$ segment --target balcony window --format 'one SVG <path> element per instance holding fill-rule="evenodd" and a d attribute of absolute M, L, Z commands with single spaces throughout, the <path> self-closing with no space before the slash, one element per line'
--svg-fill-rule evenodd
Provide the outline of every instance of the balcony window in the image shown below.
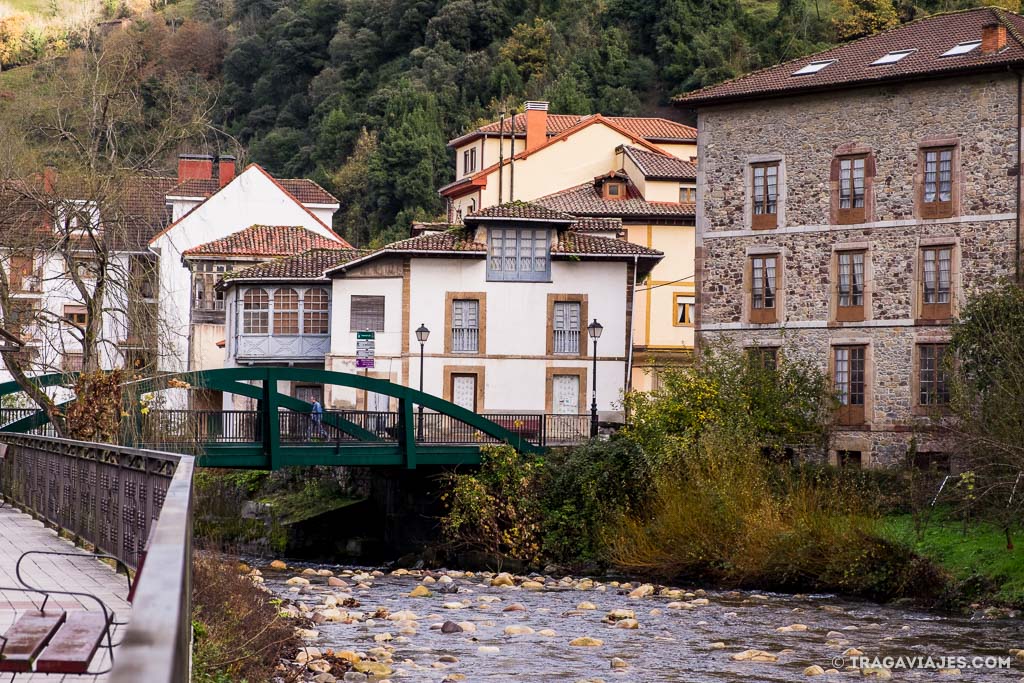
<path fill-rule="evenodd" d="M 270 300 L 268 293 L 262 288 L 248 289 L 243 296 L 243 334 L 269 334 Z"/>
<path fill-rule="evenodd" d="M 752 164 L 753 191 L 752 202 L 752 228 L 757 229 L 771 229 L 777 227 L 778 215 L 778 196 L 779 162 Z"/>
<path fill-rule="evenodd" d="M 517 228 L 493 228 L 488 230 L 488 246 L 487 279 L 491 281 L 526 281 L 541 282 L 550 281 L 550 231 L 545 229 Z"/>
<path fill-rule="evenodd" d="M 952 247 L 922 248 L 922 280 L 921 284 L 922 296 L 921 317 L 925 319 L 946 319 L 952 317 Z"/>
<path fill-rule="evenodd" d="M 9 281 L 10 289 L 15 292 L 41 292 L 41 273 L 35 268 L 35 257 L 31 255 L 11 255 L 9 267 Z"/>
<path fill-rule="evenodd" d="M 834 380 L 840 406 L 839 413 L 840 424 L 863 424 L 865 416 L 865 406 L 866 346 L 840 346 L 834 348 Z"/>
<path fill-rule="evenodd" d="M 841 321 L 861 321 L 865 319 L 865 288 L 864 275 L 865 251 L 849 251 L 837 253 L 838 268 L 836 320 Z"/>
<path fill-rule="evenodd" d="M 479 300 L 473 299 L 458 299 L 452 301 L 452 329 L 451 348 L 453 353 L 479 353 L 479 337 L 480 331 Z"/>
<path fill-rule="evenodd" d="M 751 258 L 751 302 L 750 323 L 773 323 L 778 320 L 777 311 L 778 257 L 774 255 L 756 256 Z"/>
<path fill-rule="evenodd" d="M 581 303 L 574 301 L 554 302 L 552 331 L 553 335 L 553 350 L 555 354 L 580 355 L 581 315 Z"/>
<path fill-rule="evenodd" d="M 328 315 L 329 299 L 327 291 L 322 288 L 312 288 L 306 291 L 303 300 L 303 334 L 310 335 L 325 335 L 329 333 Z"/>
<path fill-rule="evenodd" d="M 274 334 L 281 335 L 299 335 L 299 295 L 293 288 L 278 289 L 274 294 L 273 309 L 273 324 Z"/>

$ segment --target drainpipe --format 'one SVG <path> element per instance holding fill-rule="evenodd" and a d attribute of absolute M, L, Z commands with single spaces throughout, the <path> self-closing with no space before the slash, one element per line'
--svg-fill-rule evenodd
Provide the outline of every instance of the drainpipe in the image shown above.
<path fill-rule="evenodd" d="M 635 296 L 637 280 L 638 255 L 634 255 L 634 268 L 633 272 L 629 321 L 627 360 L 625 383 L 626 392 L 632 389 L 631 373 L 633 362 L 633 330 L 634 326 L 633 313 L 635 306 Z"/>
<path fill-rule="evenodd" d="M 514 201 L 514 186 L 515 146 L 514 123 L 514 114 L 512 120 L 512 133 L 510 136 L 510 177 L 509 200 L 510 202 Z"/>
<path fill-rule="evenodd" d="M 1015 279 L 1019 285 L 1021 278 L 1021 207 L 1022 197 L 1021 186 L 1022 180 L 1021 175 L 1022 153 L 1022 126 L 1024 122 L 1022 118 L 1022 98 L 1024 83 L 1021 72 L 1017 71 L 1017 148 L 1016 171 L 1014 175 L 1016 179 L 1016 225 L 1015 248 Z"/>
<path fill-rule="evenodd" d="M 499 125 L 499 155 L 498 194 L 498 203 L 500 206 L 503 202 L 503 169 L 504 151 L 503 147 L 504 143 L 504 127 L 505 113 L 503 110 L 502 112 Z"/>

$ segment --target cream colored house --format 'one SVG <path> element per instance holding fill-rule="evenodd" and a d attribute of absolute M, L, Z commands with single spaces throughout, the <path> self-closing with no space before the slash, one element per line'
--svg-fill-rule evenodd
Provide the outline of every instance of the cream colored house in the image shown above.
<path fill-rule="evenodd" d="M 696 169 L 696 129 L 661 118 L 549 115 L 546 102 L 528 102 L 524 113 L 479 128 L 449 142 L 455 153 L 456 180 L 439 191 L 448 201 L 448 221 L 458 224 L 479 211 L 510 201 L 528 201 L 581 218 L 581 229 L 592 234 L 617 237 L 665 254 L 643 282 L 638 282 L 631 302 L 632 324 L 628 363 L 629 387 L 647 391 L 657 384 L 657 368 L 686 361 L 692 356 L 693 341 Z"/>

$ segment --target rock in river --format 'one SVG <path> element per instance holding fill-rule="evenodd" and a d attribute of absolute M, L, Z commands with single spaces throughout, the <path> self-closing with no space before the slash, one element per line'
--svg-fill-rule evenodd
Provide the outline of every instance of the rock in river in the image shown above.
<path fill-rule="evenodd" d="M 575 647 L 599 647 L 603 645 L 603 641 L 602 640 L 590 637 L 579 637 L 569 642 L 569 645 Z"/>

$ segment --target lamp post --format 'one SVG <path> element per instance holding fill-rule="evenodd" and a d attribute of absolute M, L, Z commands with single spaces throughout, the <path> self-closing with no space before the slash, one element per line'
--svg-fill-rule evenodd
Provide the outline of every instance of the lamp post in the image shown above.
<path fill-rule="evenodd" d="M 421 347 L 420 360 L 419 387 L 420 392 L 423 392 L 424 386 L 424 351 L 425 343 L 429 337 L 430 331 L 422 322 L 418 329 L 415 331 L 416 337 L 419 342 Z M 423 423 L 424 407 L 421 402 L 418 409 L 419 417 L 419 422 L 417 432 L 417 439 L 422 441 L 423 429 Z"/>
<path fill-rule="evenodd" d="M 597 343 L 603 331 L 603 327 L 595 318 L 591 324 L 587 327 L 588 333 L 593 342 L 593 360 L 592 383 L 591 424 L 590 435 L 595 438 L 598 434 L 598 425 L 597 390 Z"/>

